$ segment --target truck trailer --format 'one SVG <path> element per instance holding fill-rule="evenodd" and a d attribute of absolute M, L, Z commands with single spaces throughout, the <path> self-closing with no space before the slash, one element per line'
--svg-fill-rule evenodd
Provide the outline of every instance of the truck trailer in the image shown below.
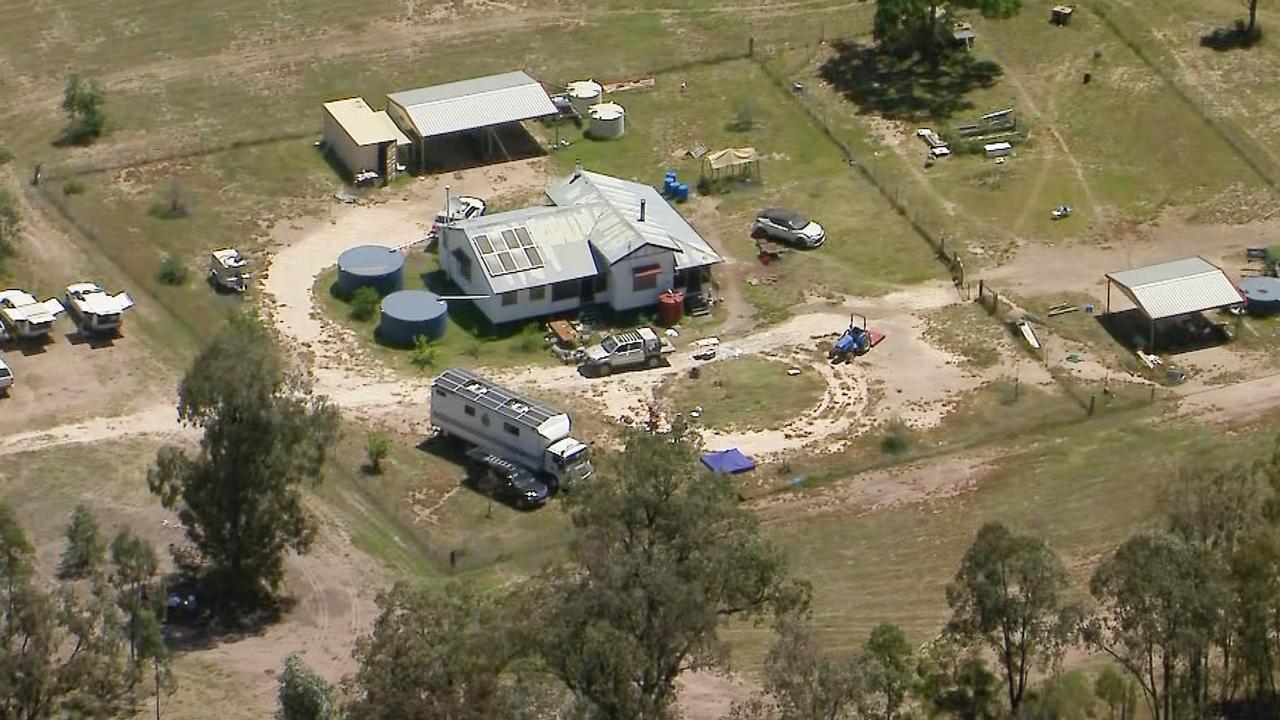
<path fill-rule="evenodd" d="M 25 291 L 16 289 L 0 291 L 0 330 L 17 339 L 29 340 L 47 336 L 58 316 L 64 312 L 65 308 L 55 297 L 41 302 Z"/>
<path fill-rule="evenodd" d="M 100 286 L 94 283 L 85 282 L 69 285 L 66 290 L 65 305 L 81 333 L 114 333 L 122 324 L 123 312 L 133 307 L 135 301 L 125 292 L 110 295 Z"/>
<path fill-rule="evenodd" d="M 568 414 L 556 410 L 461 368 L 445 370 L 432 381 L 430 412 L 431 425 L 444 435 L 458 438 L 476 447 L 536 472 L 553 476 L 558 484 L 567 486 L 592 474 L 588 446 L 570 436 L 571 420 Z"/>

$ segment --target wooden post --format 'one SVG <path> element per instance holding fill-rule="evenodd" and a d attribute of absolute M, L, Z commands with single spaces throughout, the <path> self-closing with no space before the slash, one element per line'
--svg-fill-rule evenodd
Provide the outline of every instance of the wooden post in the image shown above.
<path fill-rule="evenodd" d="M 1112 281 L 1108 276 L 1107 283 L 1106 310 L 1105 314 L 1110 314 L 1110 307 L 1111 291 Z"/>
<path fill-rule="evenodd" d="M 1091 395 L 1087 412 L 1087 416 L 1091 418 L 1094 414 L 1095 408 L 1096 395 Z"/>

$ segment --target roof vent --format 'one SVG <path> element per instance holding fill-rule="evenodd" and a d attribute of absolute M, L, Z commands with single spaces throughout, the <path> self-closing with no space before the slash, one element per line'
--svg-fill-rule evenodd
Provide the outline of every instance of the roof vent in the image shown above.
<path fill-rule="evenodd" d="M 641 198 L 639 206 L 639 222 L 644 222 L 646 218 L 646 200 L 642 199 Z"/>
<path fill-rule="evenodd" d="M 474 382 L 466 386 L 468 390 L 478 395 L 482 395 L 487 392 L 488 388 L 481 384 L 482 383 Z"/>
<path fill-rule="evenodd" d="M 529 406 L 514 400 L 508 403 L 508 408 L 518 413 L 523 413 L 529 411 Z"/>

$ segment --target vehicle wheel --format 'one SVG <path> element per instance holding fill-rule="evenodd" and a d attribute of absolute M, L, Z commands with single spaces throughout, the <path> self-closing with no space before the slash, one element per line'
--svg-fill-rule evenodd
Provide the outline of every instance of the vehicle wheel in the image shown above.
<path fill-rule="evenodd" d="M 605 377 L 611 375 L 612 371 L 612 366 L 608 364 L 603 364 L 598 368 L 597 373 L 599 377 Z"/>
<path fill-rule="evenodd" d="M 660 359 L 656 357 L 651 357 L 647 358 L 645 364 L 647 369 L 653 369 L 659 367 Z"/>
<path fill-rule="evenodd" d="M 755 239 L 762 239 L 767 235 L 761 228 L 757 227 L 753 227 L 751 234 L 751 237 Z"/>

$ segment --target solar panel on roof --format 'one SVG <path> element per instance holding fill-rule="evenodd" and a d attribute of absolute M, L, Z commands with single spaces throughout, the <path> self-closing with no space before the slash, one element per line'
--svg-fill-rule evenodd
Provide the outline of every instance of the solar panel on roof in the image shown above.
<path fill-rule="evenodd" d="M 517 227 L 514 231 L 522 247 L 529 247 L 534 245 L 527 228 L 523 227 Z"/>
<path fill-rule="evenodd" d="M 523 249 L 532 267 L 541 267 L 545 264 L 537 248 L 531 246 Z"/>
<path fill-rule="evenodd" d="M 477 235 L 474 239 L 477 246 L 480 252 L 486 254 L 493 252 L 493 248 L 486 235 Z"/>
<path fill-rule="evenodd" d="M 495 251 L 500 251 L 508 249 L 508 245 L 504 237 L 500 236 L 495 236 L 491 238 Z"/>
<path fill-rule="evenodd" d="M 501 231 L 501 234 L 508 248 L 512 249 L 516 249 L 520 246 L 513 230 L 508 230 Z"/>
<path fill-rule="evenodd" d="M 516 270 L 516 266 L 514 260 L 509 252 L 498 252 L 497 257 L 507 272 L 512 272 Z"/>
<path fill-rule="evenodd" d="M 483 255 L 482 259 L 491 276 L 498 276 L 504 274 L 504 270 L 496 255 Z"/>
<path fill-rule="evenodd" d="M 531 265 L 525 253 L 516 251 L 509 254 L 513 260 L 517 271 L 521 271 L 530 269 Z"/>

